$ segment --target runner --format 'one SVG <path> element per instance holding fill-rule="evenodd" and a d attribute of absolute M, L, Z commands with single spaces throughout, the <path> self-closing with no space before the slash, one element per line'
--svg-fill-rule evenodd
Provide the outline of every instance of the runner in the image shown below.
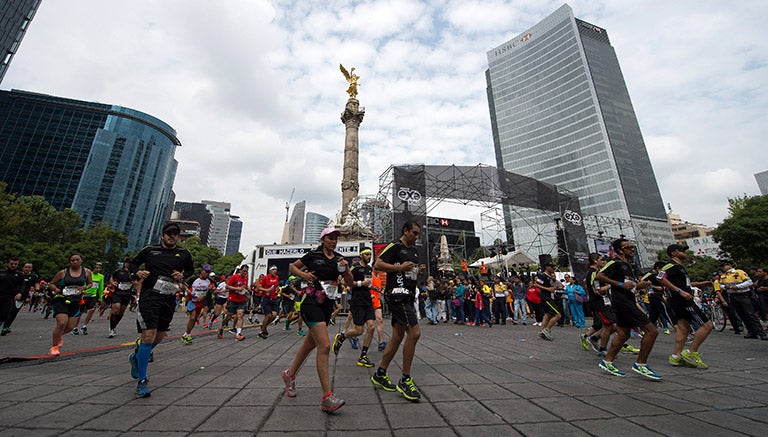
<path fill-rule="evenodd" d="M 625 376 L 624 372 L 614 365 L 613 361 L 616 356 L 629 337 L 632 328 L 639 327 L 644 331 L 641 341 L 641 346 L 637 360 L 633 366 L 633 371 L 649 379 L 660 380 L 662 376 L 653 371 L 647 364 L 647 359 L 652 349 L 658 334 L 656 327 L 651 324 L 646 314 L 640 309 L 633 292 L 637 284 L 638 275 L 635 267 L 632 263 L 635 252 L 635 245 L 622 237 L 613 242 L 613 248 L 616 253 L 616 258 L 606 263 L 596 276 L 598 281 L 611 285 L 610 296 L 611 304 L 616 316 L 616 330 L 617 334 L 604 358 L 599 364 L 600 368 L 615 376 Z"/>
<path fill-rule="evenodd" d="M 537 287 L 541 290 L 540 297 L 541 301 L 540 303 L 544 314 L 539 335 L 543 339 L 552 341 L 551 328 L 560 320 L 562 316 L 557 304 L 555 302 L 553 295 L 556 291 L 556 286 L 553 281 L 552 277 L 554 274 L 554 266 L 550 263 L 546 263 L 542 266 L 543 272 L 537 275 L 536 281 Z"/>
<path fill-rule="evenodd" d="M 94 265 L 91 273 L 92 277 L 93 285 L 90 289 L 86 290 L 83 296 L 84 303 L 83 306 L 82 311 L 86 311 L 86 319 L 79 331 L 77 327 L 73 329 L 72 334 L 77 335 L 81 333 L 84 335 L 88 335 L 88 331 L 87 327 L 96 309 L 96 305 L 102 301 L 104 290 L 104 275 L 101 273 L 102 269 L 102 264 L 98 262 Z"/>
<path fill-rule="evenodd" d="M 261 301 L 261 306 L 264 317 L 261 324 L 261 330 L 258 336 L 263 339 L 268 338 L 268 332 L 267 328 L 272 321 L 276 320 L 278 315 L 279 309 L 278 295 L 279 289 L 279 279 L 277 266 L 273 265 L 269 268 L 268 274 L 263 277 L 257 285 L 257 290 L 263 294 Z"/>
<path fill-rule="evenodd" d="M 245 317 L 244 316 L 247 304 L 248 282 L 248 277 L 249 265 L 242 265 L 236 274 L 232 275 L 226 282 L 226 288 L 229 293 L 226 306 L 227 314 L 219 330 L 219 338 L 222 338 L 224 327 L 230 318 L 234 319 L 233 326 L 235 329 L 235 339 L 241 341 L 246 338 L 242 333 L 242 329 Z"/>
<path fill-rule="evenodd" d="M 11 332 L 10 326 L 12 322 L 12 316 L 16 310 L 16 302 L 23 298 L 24 290 L 24 281 L 23 274 L 18 271 L 19 260 L 16 256 L 7 258 L 6 269 L 0 272 L 0 321 L 3 325 L 0 335 L 4 336 Z"/>
<path fill-rule="evenodd" d="M 282 311 L 286 319 L 284 329 L 286 331 L 291 331 L 290 324 L 297 320 L 298 326 L 297 335 L 302 336 L 306 335 L 302 328 L 302 320 L 299 313 L 300 312 L 297 308 L 297 302 L 300 309 L 300 299 L 296 300 L 299 294 L 296 288 L 296 282 L 298 278 L 296 276 L 290 275 L 280 293 L 281 297 L 281 301 Z"/>
<path fill-rule="evenodd" d="M 658 281 L 668 289 L 668 302 L 677 319 L 674 349 L 668 360 L 671 365 L 676 366 L 686 365 L 703 369 L 709 368 L 701 359 L 698 349 L 706 339 L 713 329 L 713 324 L 693 301 L 694 296 L 692 286 L 700 287 L 713 285 L 710 281 L 700 282 L 691 282 L 683 265 L 687 257 L 686 247 L 677 244 L 673 244 L 667 247 L 667 254 L 671 257 L 671 262 L 663 266 L 657 276 Z M 684 350 L 685 344 L 691 331 L 691 323 L 696 323 L 698 327 L 693 335 L 693 340 L 689 348 Z"/>
<path fill-rule="evenodd" d="M 351 285 L 353 278 L 347 260 L 335 250 L 340 232 L 333 228 L 326 228 L 321 233 L 319 247 L 309 252 L 290 265 L 290 274 L 297 276 L 302 280 L 301 295 L 302 293 L 301 315 L 309 330 L 309 334 L 305 338 L 295 356 L 289 369 L 284 370 L 281 375 L 285 386 L 285 392 L 288 397 L 296 397 L 295 377 L 312 350 L 317 348 L 316 368 L 323 394 L 320 408 L 325 412 L 334 412 L 344 405 L 345 401 L 336 397 L 332 391 L 328 369 L 330 346 L 328 326 L 333 310 L 334 301 L 327 296 L 335 293 L 330 289 L 341 273 L 345 282 Z"/>
<path fill-rule="evenodd" d="M 83 258 L 78 254 L 72 254 L 69 258 L 69 267 L 58 272 L 50 282 L 49 287 L 54 295 L 53 310 L 56 323 L 52 333 L 52 346 L 48 352 L 52 355 L 57 356 L 61 353 L 59 349 L 63 344 L 63 335 L 73 330 L 77 326 L 81 310 L 80 302 L 85 290 L 93 287 L 91 272 L 82 266 Z"/>
<path fill-rule="evenodd" d="M 112 338 L 116 336 L 116 328 L 134 299 L 135 299 L 135 282 L 129 268 L 130 258 L 126 258 L 122 267 L 114 271 L 110 279 L 114 289 L 110 299 L 111 303 L 111 308 L 109 318 L 109 322 L 110 328 L 108 338 Z"/>
<path fill-rule="evenodd" d="M 386 341 L 383 341 L 383 312 L 381 300 L 382 281 L 380 277 L 380 273 L 373 269 L 371 292 L 371 297 L 375 315 L 375 324 L 378 341 L 378 351 L 383 351 L 386 347 Z"/>
<path fill-rule="evenodd" d="M 189 279 L 186 284 L 188 288 L 187 301 L 186 309 L 188 314 L 188 318 L 185 331 L 181 338 L 181 342 L 187 345 L 191 344 L 193 340 L 191 333 L 197 321 L 209 295 L 212 290 L 212 285 L 210 278 L 211 266 L 207 264 L 202 267 L 198 276 Z"/>
<path fill-rule="evenodd" d="M 420 265 L 415 244 L 419 240 L 420 226 L 410 219 L 402 226 L 400 239 L 391 243 L 383 249 L 375 263 L 374 268 L 387 273 L 385 294 L 392 318 L 392 334 L 376 372 L 371 378 L 374 385 L 388 391 L 398 391 L 409 401 L 420 401 L 421 395 L 411 376 L 411 367 L 420 333 L 418 321 L 413 304 L 416 299 L 417 280 L 420 269 L 426 269 L 426 265 Z M 405 337 L 405 343 L 403 348 L 402 377 L 397 384 L 392 383 L 387 374 L 387 369 Z"/>
<path fill-rule="evenodd" d="M 374 367 L 368 358 L 367 354 L 373 337 L 375 314 L 371 297 L 372 271 L 370 264 L 372 253 L 370 248 L 364 248 L 360 253 L 360 261 L 351 267 L 354 283 L 351 289 L 350 312 L 355 327 L 346 332 L 336 333 L 332 348 L 336 356 L 346 338 L 353 339 L 362 334 L 365 327 L 367 330 L 357 365 L 363 367 Z"/>
<path fill-rule="evenodd" d="M 181 226 L 171 221 L 162 228 L 161 244 L 145 247 L 130 263 L 130 269 L 141 280 L 137 322 L 137 326 L 141 334 L 140 342 L 129 356 L 132 377 L 138 380 L 136 392 L 136 397 L 141 398 L 149 397 L 151 393 L 147 376 L 147 370 L 153 348 L 159 344 L 169 331 L 176 304 L 175 295 L 179 290 L 179 283 L 192 274 L 194 269 L 191 255 L 187 249 L 177 246 Z M 145 269 L 138 270 L 143 264 Z"/>
<path fill-rule="evenodd" d="M 224 312 L 221 323 L 221 326 L 218 332 L 218 338 L 223 339 L 223 330 L 226 325 L 225 325 L 224 321 L 229 319 L 229 316 L 226 312 L 226 305 L 229 293 L 226 287 L 226 277 L 222 275 L 216 285 L 216 290 L 214 294 L 214 307 L 213 314 L 209 322 L 209 327 L 212 328 L 217 318 Z"/>

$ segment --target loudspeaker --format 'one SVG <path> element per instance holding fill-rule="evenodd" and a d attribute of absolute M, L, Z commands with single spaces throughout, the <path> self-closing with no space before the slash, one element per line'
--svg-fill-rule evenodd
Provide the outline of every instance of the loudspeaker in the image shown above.
<path fill-rule="evenodd" d="M 546 264 L 552 264 L 552 258 L 551 254 L 541 254 L 538 256 L 539 260 L 539 266 L 542 266 Z"/>

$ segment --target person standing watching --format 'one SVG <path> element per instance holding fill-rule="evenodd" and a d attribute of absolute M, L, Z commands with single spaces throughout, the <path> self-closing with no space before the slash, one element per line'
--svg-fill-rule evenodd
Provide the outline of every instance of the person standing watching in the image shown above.
<path fill-rule="evenodd" d="M 130 375 L 137 380 L 136 398 L 145 398 L 151 395 L 147 373 L 148 366 L 152 349 L 158 345 L 166 335 L 174 315 L 176 304 L 175 294 L 179 292 L 179 285 L 184 279 L 195 272 L 192 257 L 188 250 L 177 245 L 180 233 L 180 226 L 172 222 L 164 225 L 160 244 L 145 247 L 131 260 L 129 269 L 141 280 L 141 289 L 137 314 L 137 327 L 141 335 L 140 342 L 129 357 L 131 368 Z M 143 265 L 144 269 L 138 270 Z"/>
<path fill-rule="evenodd" d="M 730 304 L 744 323 L 747 333 L 743 338 L 752 339 L 760 338 L 762 340 L 768 340 L 763 328 L 755 314 L 755 310 L 750 295 L 752 285 L 752 281 L 744 271 L 739 269 L 735 269 L 733 261 L 724 259 L 721 263 L 720 287 L 728 294 Z"/>
<path fill-rule="evenodd" d="M 385 296 L 391 313 L 392 334 L 376 372 L 371 378 L 374 385 L 388 391 L 398 391 L 409 401 L 420 401 L 421 395 L 411 376 L 411 367 L 415 353 L 415 348 L 420 336 L 420 330 L 413 303 L 416 298 L 417 281 L 419 270 L 426 267 L 419 264 L 418 250 L 414 247 L 420 236 L 420 226 L 415 222 L 409 220 L 402 226 L 400 239 L 391 243 L 383 249 L 374 265 L 375 270 L 386 272 Z M 403 350 L 402 377 L 397 384 L 392 383 L 387 374 L 387 369 L 405 337 L 405 342 Z"/>

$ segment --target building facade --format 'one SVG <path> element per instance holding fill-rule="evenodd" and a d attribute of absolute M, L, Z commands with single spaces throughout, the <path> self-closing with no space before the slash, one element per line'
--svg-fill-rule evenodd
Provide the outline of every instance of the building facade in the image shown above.
<path fill-rule="evenodd" d="M 487 89 L 497 164 L 499 168 L 546 182 L 578 195 L 586 226 L 594 216 L 597 230 L 612 238 L 624 236 L 637 242 L 641 260 L 645 263 L 655 260 L 655 251 L 673 241 L 659 189 L 616 55 L 605 29 L 575 18 L 570 6 L 564 5 L 541 22 L 488 52 Z M 555 220 L 551 214 L 505 207 L 505 217 L 516 246 L 532 253 L 556 253 Z"/>
<path fill-rule="evenodd" d="M 242 232 L 243 223 L 238 216 L 231 216 L 229 226 L 225 255 L 233 255 L 239 252 Z"/>
<path fill-rule="evenodd" d="M 288 233 L 287 244 L 298 244 L 303 242 L 304 228 L 304 222 L 306 210 L 306 201 L 300 201 L 295 204 L 292 211 L 288 226 Z"/>
<path fill-rule="evenodd" d="M 23 38 L 40 4 L 41 0 L 3 0 L 0 4 L 0 83 L 2 83 L 3 78 L 8 69 L 13 57 L 20 47 Z"/>
<path fill-rule="evenodd" d="M 314 243 L 319 241 L 320 234 L 324 228 L 326 228 L 330 220 L 328 217 L 314 212 L 307 212 L 305 217 L 304 238 L 304 243 Z"/>
<path fill-rule="evenodd" d="M 0 92 L 0 174 L 0 181 L 8 183 L 8 191 L 20 195 L 41 195 L 57 209 L 71 208 L 82 216 L 86 227 L 105 220 L 114 229 L 124 232 L 129 240 L 129 250 L 137 250 L 147 244 L 157 241 L 165 219 L 178 164 L 174 157 L 176 147 L 181 145 L 174 130 L 166 123 L 145 113 L 118 106 L 81 101 L 14 90 Z"/>
<path fill-rule="evenodd" d="M 762 196 L 768 194 L 768 171 L 764 171 L 754 174 L 760 192 Z"/>

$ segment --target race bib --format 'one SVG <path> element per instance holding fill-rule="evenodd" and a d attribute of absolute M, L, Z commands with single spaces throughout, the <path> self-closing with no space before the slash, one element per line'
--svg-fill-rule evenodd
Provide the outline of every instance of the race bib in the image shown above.
<path fill-rule="evenodd" d="M 339 287 L 332 282 L 328 281 L 321 281 L 321 285 L 322 285 L 326 295 L 330 299 L 335 299 L 339 297 Z"/>
<path fill-rule="evenodd" d="M 132 287 L 132 283 L 128 282 L 120 282 L 122 283 L 118 283 L 118 289 L 126 291 L 131 289 Z"/>
<path fill-rule="evenodd" d="M 153 288 L 156 291 L 160 294 L 168 295 L 177 293 L 179 289 L 178 285 L 174 282 L 164 279 L 158 278 Z"/>
<path fill-rule="evenodd" d="M 65 296 L 75 296 L 81 294 L 81 291 L 74 286 L 67 286 L 62 290 L 62 294 Z"/>

